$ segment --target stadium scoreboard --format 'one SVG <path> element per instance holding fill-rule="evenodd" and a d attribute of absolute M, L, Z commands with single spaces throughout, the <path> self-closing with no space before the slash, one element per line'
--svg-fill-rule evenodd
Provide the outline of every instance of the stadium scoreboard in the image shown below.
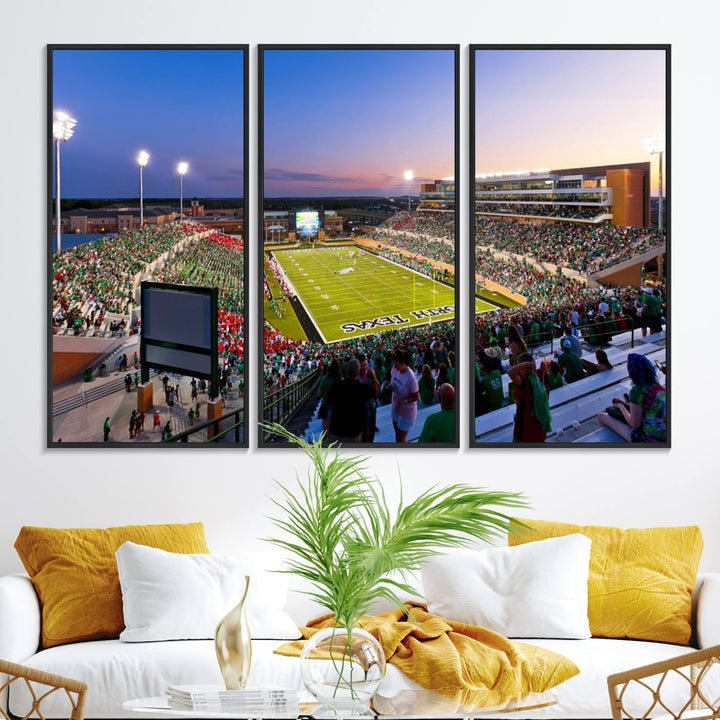
<path fill-rule="evenodd" d="M 309 211 L 305 210 L 296 212 L 295 221 L 296 228 L 299 235 L 312 236 L 317 235 L 321 225 L 320 213 L 317 211 Z"/>

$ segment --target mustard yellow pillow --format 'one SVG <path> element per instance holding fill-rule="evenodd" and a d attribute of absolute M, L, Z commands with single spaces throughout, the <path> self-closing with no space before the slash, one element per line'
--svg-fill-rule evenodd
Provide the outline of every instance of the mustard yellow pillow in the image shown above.
<path fill-rule="evenodd" d="M 122 601 L 115 556 L 116 551 L 124 542 L 129 541 L 178 553 L 209 553 L 202 523 L 115 527 L 106 529 L 63 529 L 22 527 L 14 545 L 37 591 L 42 609 L 42 645 L 46 648 L 66 643 L 104 639 L 117 638 L 124 627 Z"/>
<path fill-rule="evenodd" d="M 510 546 L 546 538 L 581 533 L 592 540 L 588 586 L 588 616 L 592 635 L 613 638 L 630 638 L 688 645 L 691 632 L 691 600 L 703 545 L 702 534 L 698 526 L 630 529 L 596 526 L 581 526 L 563 523 L 522 519 L 533 531 L 516 525 L 508 537 Z"/>

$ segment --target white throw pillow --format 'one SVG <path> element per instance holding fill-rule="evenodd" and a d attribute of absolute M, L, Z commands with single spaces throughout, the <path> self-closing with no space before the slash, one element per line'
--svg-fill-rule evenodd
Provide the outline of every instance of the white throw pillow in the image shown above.
<path fill-rule="evenodd" d="M 188 554 L 174 553 L 126 541 L 115 553 L 122 594 L 125 628 L 119 636 L 123 642 L 137 642 L 194 639 L 212 639 L 218 622 L 240 601 L 245 587 L 245 576 L 250 575 L 250 583 L 245 609 L 252 639 L 298 639 L 301 633 L 284 609 L 288 589 L 284 577 L 256 569 L 248 559 L 202 554 Z"/>
<path fill-rule="evenodd" d="M 480 551 L 462 550 L 434 558 L 422 569 L 423 586 L 429 612 L 445 618 L 484 627 L 513 638 L 552 638 L 583 639 L 591 637 L 588 619 L 588 578 L 591 541 L 585 535 L 575 534 L 511 547 L 499 547 Z"/>

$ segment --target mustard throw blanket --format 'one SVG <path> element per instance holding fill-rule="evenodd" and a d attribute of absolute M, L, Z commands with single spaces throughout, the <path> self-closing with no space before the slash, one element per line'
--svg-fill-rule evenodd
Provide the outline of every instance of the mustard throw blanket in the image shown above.
<path fill-rule="evenodd" d="M 406 676 L 422 687 L 440 695 L 458 706 L 483 707 L 501 706 L 530 694 L 546 691 L 580 672 L 577 666 L 564 656 L 529 644 L 511 641 L 499 634 L 487 629 L 444 619 L 429 613 L 424 605 L 406 602 L 404 609 L 398 608 L 377 616 L 363 615 L 356 625 L 374 635 L 382 645 L 387 661 L 399 668 Z M 334 613 L 313 620 L 300 630 L 305 640 L 322 628 L 335 626 Z M 299 656 L 304 644 L 304 639 L 281 645 L 275 652 L 282 655 Z M 408 608 L 420 627 L 408 619 Z"/>

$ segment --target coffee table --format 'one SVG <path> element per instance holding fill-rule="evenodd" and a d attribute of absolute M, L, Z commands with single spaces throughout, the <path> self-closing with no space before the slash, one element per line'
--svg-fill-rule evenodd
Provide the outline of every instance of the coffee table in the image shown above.
<path fill-rule="evenodd" d="M 559 696 L 554 692 L 535 693 L 507 703 L 490 707 L 476 707 L 458 706 L 457 703 L 429 690 L 422 689 L 403 690 L 390 698 L 378 694 L 372 699 L 371 708 L 365 708 L 365 712 L 359 713 L 356 707 L 352 712 L 335 714 L 325 711 L 317 715 L 312 714 L 321 707 L 317 702 L 302 702 L 305 698 L 301 692 L 298 718 L 334 718 L 343 716 L 357 718 L 382 718 L 404 720 L 431 720 L 435 718 L 468 720 L 498 713 L 509 713 L 532 710 L 553 705 L 559 703 Z M 169 708 L 167 696 L 160 696 L 130 700 L 123 703 L 123 709 L 137 712 L 188 718 L 215 718 L 227 720 L 233 718 L 255 720 L 259 717 L 257 713 L 241 714 L 236 711 L 228 712 L 211 712 Z M 262 713 L 262 720 L 295 720 L 286 714 Z"/>

